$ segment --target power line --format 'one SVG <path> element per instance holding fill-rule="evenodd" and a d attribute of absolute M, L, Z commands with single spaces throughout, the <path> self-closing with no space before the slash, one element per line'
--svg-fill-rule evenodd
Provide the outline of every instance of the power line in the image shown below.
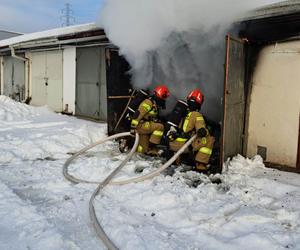
<path fill-rule="evenodd" d="M 70 3 L 66 3 L 64 9 L 61 10 L 62 16 L 61 15 L 61 20 L 63 21 L 61 26 L 69 26 L 75 23 L 75 17 L 73 16 L 74 14 L 73 10 L 71 9 L 71 5 Z"/>

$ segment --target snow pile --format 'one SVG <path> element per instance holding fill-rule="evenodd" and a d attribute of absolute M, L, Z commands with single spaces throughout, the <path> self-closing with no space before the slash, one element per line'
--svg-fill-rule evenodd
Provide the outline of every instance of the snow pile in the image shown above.
<path fill-rule="evenodd" d="M 8 97 L 4 96 L 5 95 L 0 95 L 0 122 L 4 123 L 2 122 L 8 121 L 6 122 L 12 121 L 15 119 L 20 119 L 25 120 L 30 117 L 39 115 L 42 110 L 46 113 L 46 109 L 37 109 L 30 106 L 19 103 L 14 101 Z"/>
<path fill-rule="evenodd" d="M 95 126 L 89 126 L 93 123 L 78 122 L 73 126 L 72 121 L 77 120 L 74 118 L 70 118 L 61 115 L 57 115 L 45 107 L 37 108 L 16 102 L 5 96 L 0 96 L 0 148 L 1 152 L 0 157 L 0 163 L 9 163 L 13 161 L 20 161 L 48 159 L 62 158 L 71 150 L 78 149 L 84 145 L 88 144 L 99 138 L 103 137 L 106 129 L 102 126 L 100 128 Z M 59 121 L 53 121 L 57 116 Z"/>
<path fill-rule="evenodd" d="M 271 249 L 299 249 L 300 243 L 299 211 L 300 201 L 300 192 L 299 175 L 265 168 L 260 157 L 249 159 L 238 156 L 230 162 L 222 175 L 218 176 L 222 181 L 221 185 L 215 184 L 207 177 L 193 172 L 183 173 L 177 170 L 173 177 L 161 175 L 150 181 L 122 186 L 108 186 L 102 196 L 96 197 L 95 206 L 98 217 L 105 230 L 120 249 Z M 83 184 L 74 185 L 66 181 L 62 175 L 62 165 L 71 153 L 105 136 L 105 124 L 93 123 L 48 112 L 35 116 L 38 109 L 32 108 L 32 115 L 28 121 L 8 110 L 10 105 L 23 106 L 8 100 L 5 105 L 2 100 L 0 107 L 0 113 L 4 110 L 12 116 L 14 121 L 7 131 L 4 123 L 0 121 L 0 216 L 0 249 L 84 249 L 90 250 L 103 249 L 91 225 L 88 214 L 88 201 L 96 186 Z M 82 156 L 70 166 L 71 173 L 79 177 L 91 180 L 103 180 L 126 156 L 119 154 L 117 143 L 110 142 L 95 149 Z M 161 160 L 136 155 L 116 178 L 124 178 L 140 175 L 133 170 L 140 168 L 146 173 L 161 165 Z M 198 186 L 190 186 L 197 181 Z"/>

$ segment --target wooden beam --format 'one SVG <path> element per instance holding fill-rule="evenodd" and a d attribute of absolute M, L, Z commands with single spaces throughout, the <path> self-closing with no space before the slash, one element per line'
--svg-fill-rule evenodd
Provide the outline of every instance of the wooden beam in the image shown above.
<path fill-rule="evenodd" d="M 132 98 L 132 96 L 109 96 L 108 99 L 127 99 Z"/>

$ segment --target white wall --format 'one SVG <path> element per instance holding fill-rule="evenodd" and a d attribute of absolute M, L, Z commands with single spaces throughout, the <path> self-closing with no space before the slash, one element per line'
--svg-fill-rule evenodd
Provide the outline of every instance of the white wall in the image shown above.
<path fill-rule="evenodd" d="M 295 167 L 297 159 L 298 134 L 299 122 L 300 100 L 300 41 L 290 42 L 269 46 L 263 49 L 260 54 L 257 66 L 254 73 L 253 82 L 253 87 L 250 99 L 249 121 L 248 130 L 247 154 L 250 158 L 257 153 L 257 145 L 262 146 L 267 148 L 267 161 L 284 165 Z"/>
<path fill-rule="evenodd" d="M 70 48 L 65 48 L 63 54 L 63 108 L 64 110 L 67 103 L 68 105 L 68 111 L 71 112 L 75 113 L 75 107 L 76 85 L 76 49 L 77 48 L 74 47 Z"/>

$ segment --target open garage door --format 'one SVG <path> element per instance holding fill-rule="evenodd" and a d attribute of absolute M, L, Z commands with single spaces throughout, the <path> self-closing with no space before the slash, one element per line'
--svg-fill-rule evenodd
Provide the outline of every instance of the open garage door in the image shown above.
<path fill-rule="evenodd" d="M 107 49 L 106 52 L 107 78 L 108 117 L 108 133 L 111 134 L 127 131 L 128 129 L 125 123 L 125 119 L 120 119 L 125 108 L 129 100 L 132 93 L 132 85 L 130 84 L 131 78 L 129 73 L 130 67 L 128 63 L 124 57 L 120 56 L 118 50 L 114 49 Z"/>
<path fill-rule="evenodd" d="M 225 73 L 224 96 L 223 102 L 224 106 L 223 124 L 222 143 L 222 159 L 223 161 L 230 157 L 243 153 L 243 146 L 245 115 L 245 46 L 244 42 L 238 39 L 236 39 L 228 35 L 226 38 L 226 62 Z"/>

